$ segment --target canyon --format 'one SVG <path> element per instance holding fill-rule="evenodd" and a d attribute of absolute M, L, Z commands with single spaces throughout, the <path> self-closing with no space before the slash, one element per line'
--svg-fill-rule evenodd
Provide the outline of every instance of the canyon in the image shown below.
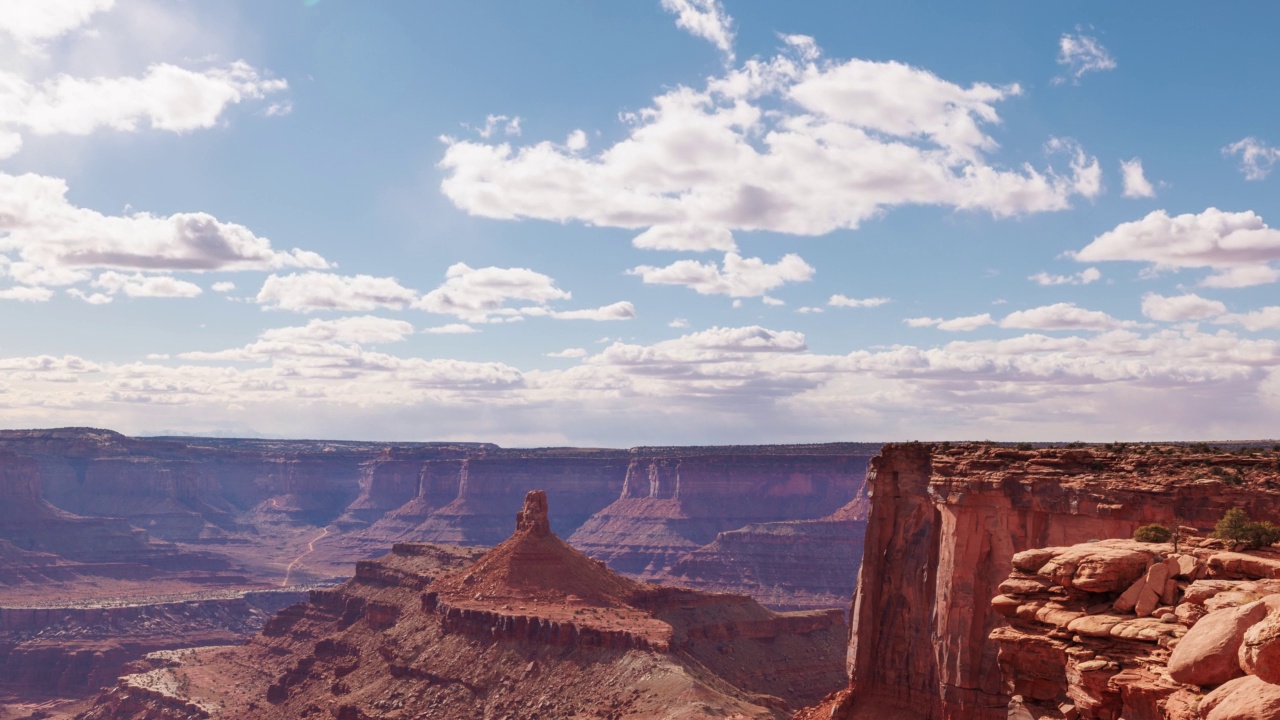
<path fill-rule="evenodd" d="M 841 610 L 774 613 L 747 597 L 652 585 L 623 577 L 552 534 L 547 493 L 534 491 L 525 496 L 512 536 L 487 552 L 427 544 L 398 544 L 387 557 L 361 563 L 353 579 L 334 589 L 313 591 L 309 600 L 277 614 L 259 635 L 243 646 L 154 654 L 134 664 L 114 688 L 101 694 L 83 720 L 253 717 L 268 720 L 317 716 L 356 720 L 378 718 L 622 718 L 781 718 L 816 699 L 844 678 L 842 648 L 847 629 Z"/>
<path fill-rule="evenodd" d="M 749 594 L 778 610 L 808 610 L 846 606 L 854 581 L 865 511 L 864 483 L 867 464 L 879 445 L 851 443 L 819 445 L 605 449 L 558 448 L 506 449 L 487 443 L 376 443 L 196 438 L 131 438 L 105 429 L 0 431 L 0 612 L 15 618 L 30 610 L 68 619 L 76 633 L 56 637 L 32 628 L 0 627 L 0 661 L 37 667 L 0 684 L 0 709 L 92 691 L 127 663 L 155 651 L 241 641 L 292 596 L 345 581 L 358 561 L 379 556 L 396 543 L 429 542 L 474 547 L 495 546 L 508 536 L 510 512 L 530 489 L 545 489 L 555 508 L 552 531 L 629 576 L 704 589 Z M 181 630 L 179 617 L 190 618 L 188 633 Z"/>

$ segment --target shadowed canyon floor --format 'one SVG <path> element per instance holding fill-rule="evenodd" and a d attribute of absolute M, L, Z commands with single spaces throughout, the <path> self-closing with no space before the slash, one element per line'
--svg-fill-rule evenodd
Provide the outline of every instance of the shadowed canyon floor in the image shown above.
<path fill-rule="evenodd" d="M 120 720 L 223 717 L 286 718 L 665 718 L 687 720 L 718 718 L 782 718 L 843 682 L 843 647 L 847 629 L 840 610 L 777 614 L 746 597 L 650 585 L 622 577 L 563 542 L 551 532 L 545 493 L 529 493 L 512 537 L 475 559 L 475 552 L 429 545 L 401 544 L 386 558 L 361 563 L 354 579 L 335 589 L 313 591 L 310 602 L 284 610 L 248 645 L 153 656 L 135 665 L 114 689 L 101 695 L 83 720 Z"/>

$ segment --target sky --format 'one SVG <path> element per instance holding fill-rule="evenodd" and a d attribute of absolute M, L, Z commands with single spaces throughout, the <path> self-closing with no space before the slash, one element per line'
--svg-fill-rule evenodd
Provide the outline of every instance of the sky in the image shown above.
<path fill-rule="evenodd" d="M 0 9 L 0 427 L 99 426 L 124 432 L 376 440 L 476 440 L 512 446 L 685 444 L 970 439 L 1085 441 L 1276 438 L 1280 404 L 1280 117 L 1278 5 L 1175 2 L 1093 3 L 697 0 L 442 0 L 7 0 Z"/>

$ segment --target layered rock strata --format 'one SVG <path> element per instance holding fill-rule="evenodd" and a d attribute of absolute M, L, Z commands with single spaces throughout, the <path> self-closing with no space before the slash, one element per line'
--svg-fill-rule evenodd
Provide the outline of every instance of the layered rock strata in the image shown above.
<path fill-rule="evenodd" d="M 477 558 L 471 550 L 402 543 L 338 589 L 314 592 L 309 603 L 281 611 L 258 638 L 241 648 L 200 650 L 183 659 L 166 658 L 138 668 L 101 696 L 85 720 L 124 720 L 128 718 L 253 717 L 268 720 L 313 716 L 344 718 L 407 717 L 584 717 L 779 718 L 841 683 L 844 624 L 840 611 L 778 615 L 747 598 L 652 586 L 621 577 L 552 534 L 545 493 L 530 493 L 518 517 L 513 537 Z"/>
<path fill-rule="evenodd" d="M 1220 541 L 1188 536 L 1178 546 L 1117 540 L 1020 552 L 1013 557 L 1013 570 L 991 605 L 1009 624 L 992 631 L 1005 688 L 1012 696 L 1009 717 L 1062 720 L 1266 720 L 1280 715 L 1280 551 L 1235 552 Z"/>
<path fill-rule="evenodd" d="M 1029 548 L 1070 545 L 1095 539 L 1131 537 L 1137 526 L 1153 522 L 1210 529 L 1228 508 L 1239 507 L 1262 519 L 1280 517 L 1280 489 L 1276 450 L 1244 447 L 1228 452 L 1205 446 L 1128 446 L 1022 449 L 986 444 L 948 446 L 886 445 L 868 477 L 872 505 L 865 537 L 865 551 L 852 613 L 849 689 L 822 709 L 831 718 L 889 717 L 1005 720 L 1010 698 L 1000 679 L 996 643 L 988 635 L 1005 621 L 989 604 L 1011 572 L 1013 554 Z"/>

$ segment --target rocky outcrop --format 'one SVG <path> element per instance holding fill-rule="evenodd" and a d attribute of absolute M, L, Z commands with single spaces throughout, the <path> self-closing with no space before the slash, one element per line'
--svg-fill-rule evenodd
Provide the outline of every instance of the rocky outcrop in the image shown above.
<path fill-rule="evenodd" d="M 792 708 L 814 700 L 842 682 L 842 650 L 846 629 L 840 611 L 776 615 L 746 597 L 653 586 L 619 576 L 557 538 L 546 493 L 530 492 L 516 518 L 516 533 L 477 559 L 473 550 L 403 543 L 340 588 L 313 592 L 310 602 L 281 611 L 258 638 L 243 647 L 200 650 L 177 664 L 140 668 L 99 699 L 85 720 L 118 720 L 191 716 L 259 718 L 269 720 L 310 716 L 329 707 L 334 717 L 571 717 L 589 715 L 706 719 L 725 717 L 781 718 Z"/>
<path fill-rule="evenodd" d="M 1280 620 L 1280 552 L 1268 550 L 1244 553 L 1231 552 L 1219 541 L 1186 535 L 1179 546 L 1112 539 L 1064 548 L 1036 549 L 1015 554 L 1012 574 L 1002 583 L 991 607 L 1009 623 L 992 631 L 1005 688 L 1014 697 L 1009 710 L 1035 718 L 1097 720 L 1211 720 L 1278 717 L 1280 685 L 1271 683 L 1269 657 L 1280 653 L 1280 640 L 1273 632 Z M 1157 591 L 1153 602 L 1133 601 Z"/>
<path fill-rule="evenodd" d="M 1022 449 L 985 444 L 950 446 L 887 445 L 868 474 L 872 505 L 865 538 L 865 552 L 852 614 L 853 630 L 849 653 L 851 680 L 848 692 L 829 706 L 837 719 L 901 713 L 914 718 L 1006 718 L 1010 696 L 1001 682 L 991 632 L 1005 621 L 988 604 L 1011 573 L 1014 554 L 1031 548 L 1068 545 L 1104 538 L 1128 538 L 1138 526 L 1154 522 L 1208 529 L 1231 507 L 1241 507 L 1258 517 L 1277 517 L 1280 508 L 1275 451 L 1250 447 L 1231 453 L 1203 446 L 1128 446 Z"/>

